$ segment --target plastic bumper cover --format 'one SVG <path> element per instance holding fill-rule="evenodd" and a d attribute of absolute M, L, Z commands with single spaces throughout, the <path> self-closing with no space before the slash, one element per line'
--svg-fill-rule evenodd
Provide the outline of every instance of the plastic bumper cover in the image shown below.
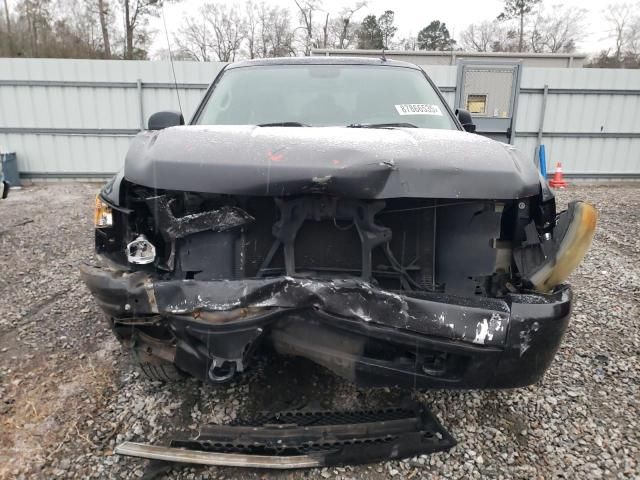
<path fill-rule="evenodd" d="M 151 318 L 170 329 L 175 338 L 175 362 L 178 367 L 206 381 L 227 380 L 210 373 L 224 365 L 234 373 L 246 369 L 254 346 L 268 338 L 280 353 L 304 356 L 363 386 L 399 386 L 421 388 L 503 388 L 529 385 L 540 378 L 551 362 L 559 346 L 570 317 L 571 291 L 565 284 L 549 294 L 512 294 L 503 299 L 472 299 L 433 294 L 413 294 L 385 291 L 358 280 L 327 280 L 285 277 L 224 281 L 158 280 L 143 272 L 126 273 L 87 265 L 82 268 L 82 277 L 100 305 L 116 324 L 133 325 L 142 318 Z"/>

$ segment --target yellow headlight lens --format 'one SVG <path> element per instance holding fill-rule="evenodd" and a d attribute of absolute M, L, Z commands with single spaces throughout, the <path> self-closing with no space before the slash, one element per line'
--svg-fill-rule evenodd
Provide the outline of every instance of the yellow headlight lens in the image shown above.
<path fill-rule="evenodd" d="M 530 279 L 536 290 L 543 292 L 548 292 L 556 286 L 566 280 L 573 271 L 579 264 L 590 247 L 595 231 L 597 220 L 597 212 L 592 205 L 582 202 L 577 202 L 575 208 L 574 215 L 555 256 L 555 262 L 549 262 L 532 275 Z"/>
<path fill-rule="evenodd" d="M 112 210 L 110 206 L 101 199 L 99 195 L 97 195 L 95 200 L 94 221 L 95 228 L 105 228 L 113 226 L 113 219 Z"/>

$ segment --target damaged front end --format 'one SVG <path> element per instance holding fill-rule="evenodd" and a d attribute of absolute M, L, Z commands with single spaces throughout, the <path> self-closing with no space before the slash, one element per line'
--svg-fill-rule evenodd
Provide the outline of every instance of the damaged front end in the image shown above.
<path fill-rule="evenodd" d="M 305 357 L 360 385 L 426 388 L 487 388 L 524 386 L 536 381 L 548 367 L 560 343 L 570 315 L 571 291 L 563 282 L 586 252 L 595 228 L 596 211 L 590 205 L 577 201 L 557 217 L 553 197 L 548 191 L 518 199 L 428 198 L 352 198 L 317 178 L 294 194 L 265 196 L 203 193 L 151 188 L 131 183 L 120 176 L 99 196 L 96 212 L 96 248 L 106 265 L 82 267 L 82 277 L 106 314 L 119 338 L 133 349 L 141 363 L 172 366 L 207 382 L 225 382 L 247 369 L 259 344 L 269 343 L 278 353 Z"/>

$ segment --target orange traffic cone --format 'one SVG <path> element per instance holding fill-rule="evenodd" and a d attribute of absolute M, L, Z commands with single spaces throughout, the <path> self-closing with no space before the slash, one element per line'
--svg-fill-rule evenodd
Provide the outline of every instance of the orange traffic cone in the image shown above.
<path fill-rule="evenodd" d="M 549 185 L 553 188 L 564 188 L 568 186 L 568 183 L 564 180 L 561 162 L 558 162 L 555 171 L 553 178 L 549 181 Z"/>

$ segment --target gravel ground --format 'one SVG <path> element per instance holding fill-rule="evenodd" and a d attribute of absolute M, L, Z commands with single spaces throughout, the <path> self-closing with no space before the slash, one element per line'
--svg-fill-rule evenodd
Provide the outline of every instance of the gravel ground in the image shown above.
<path fill-rule="evenodd" d="M 266 408 L 294 408 L 306 405 L 351 406 L 385 404 L 410 394 L 430 407 L 460 443 L 450 451 L 404 461 L 364 466 L 272 473 L 254 470 L 173 467 L 163 478 L 182 479 L 229 478 L 372 478 L 597 478 L 640 478 L 640 328 L 638 299 L 640 290 L 640 185 L 577 185 L 559 194 L 560 206 L 575 197 L 593 202 L 601 212 L 598 232 L 588 257 L 571 279 L 577 298 L 570 328 L 554 364 L 542 381 L 532 387 L 510 391 L 456 392 L 441 391 L 424 393 L 389 390 L 359 390 L 306 361 L 270 357 L 260 361 L 239 381 L 220 387 L 206 387 L 191 379 L 175 385 L 154 384 L 141 378 L 110 333 L 78 275 L 78 264 L 93 257 L 92 206 L 97 184 L 50 184 L 12 192 L 8 199 L 0 202 L 0 457 L 0 478 L 141 478 L 145 462 L 111 455 L 115 444 L 124 440 L 162 442 L 174 428 L 193 429 L 203 421 L 227 422 L 239 415 Z"/>

